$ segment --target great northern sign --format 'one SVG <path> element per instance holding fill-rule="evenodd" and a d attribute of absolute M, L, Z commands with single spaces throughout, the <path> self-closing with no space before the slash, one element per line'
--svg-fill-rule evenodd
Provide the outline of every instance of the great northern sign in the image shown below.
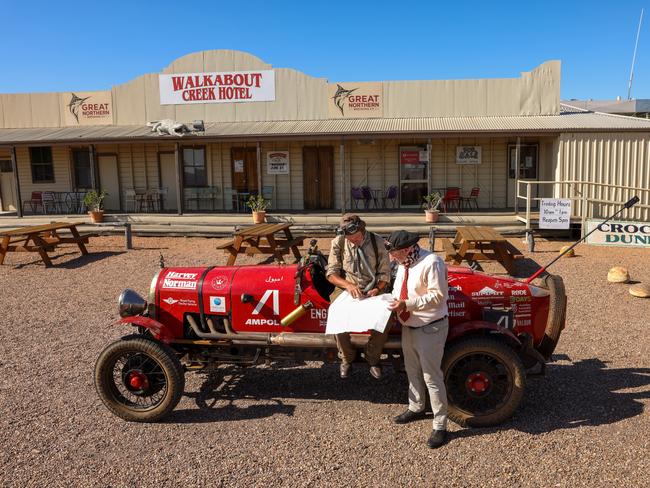
<path fill-rule="evenodd" d="M 634 247 L 650 247 L 650 222 L 628 222 L 630 221 L 617 222 L 611 221 L 603 224 L 601 220 L 593 220 L 589 219 L 587 222 L 587 232 L 597 229 L 592 234 L 588 236 L 586 242 L 589 244 Z"/>
<path fill-rule="evenodd" d="M 159 75 L 160 103 L 164 105 L 211 103 L 275 101 L 275 79 L 273 70 L 261 70 L 259 71 L 219 72 L 199 73 L 183 73 Z"/>

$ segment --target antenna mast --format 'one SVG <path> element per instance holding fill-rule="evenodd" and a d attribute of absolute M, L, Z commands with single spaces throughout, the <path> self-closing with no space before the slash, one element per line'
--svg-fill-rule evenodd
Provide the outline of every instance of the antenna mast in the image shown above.
<path fill-rule="evenodd" d="M 638 27 L 633 57 L 631 70 L 628 88 L 627 100 L 631 100 L 631 92 L 633 79 L 633 75 L 636 55 L 641 26 L 643 17 L 644 10 L 642 7 L 640 19 Z"/>

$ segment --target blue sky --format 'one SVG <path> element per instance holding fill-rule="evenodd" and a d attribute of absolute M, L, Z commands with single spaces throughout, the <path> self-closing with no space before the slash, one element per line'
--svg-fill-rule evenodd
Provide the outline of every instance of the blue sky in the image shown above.
<path fill-rule="evenodd" d="M 562 60 L 561 98 L 599 99 L 626 98 L 636 32 L 642 6 L 645 10 L 637 54 L 632 98 L 650 98 L 650 0 L 636 1 L 453 2 L 398 2 L 310 1 L 293 2 L 253 1 L 167 1 L 55 2 L 2 0 L 2 26 L 0 93 L 94 90 L 106 89 L 145 73 L 160 71 L 175 59 L 191 52 L 213 49 L 234 49 L 249 52 L 276 67 L 288 67 L 332 81 L 363 81 L 515 77 L 549 59 Z"/>

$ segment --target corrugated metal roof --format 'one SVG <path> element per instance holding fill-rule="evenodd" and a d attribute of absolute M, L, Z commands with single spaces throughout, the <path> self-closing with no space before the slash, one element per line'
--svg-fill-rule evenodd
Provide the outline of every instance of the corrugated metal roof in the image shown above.
<path fill-rule="evenodd" d="M 208 138 L 212 139 L 245 137 L 320 136 L 367 135 L 373 136 L 397 134 L 458 133 L 519 133 L 601 131 L 650 131 L 650 120 L 587 111 L 563 105 L 561 115 L 545 116 L 460 117 L 341 119 L 290 121 L 264 121 L 216 123 L 205 123 L 205 133 L 187 135 L 182 139 Z M 0 144 L 5 145 L 32 143 L 52 143 L 105 142 L 159 140 L 178 140 L 171 136 L 158 136 L 146 126 L 86 126 L 80 127 L 0 129 Z"/>

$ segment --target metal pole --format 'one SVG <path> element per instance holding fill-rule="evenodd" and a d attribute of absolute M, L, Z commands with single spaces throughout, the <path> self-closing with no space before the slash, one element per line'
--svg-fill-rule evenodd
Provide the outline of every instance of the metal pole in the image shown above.
<path fill-rule="evenodd" d="M 346 207 L 346 196 L 345 173 L 345 162 L 344 143 L 343 139 L 340 144 L 340 150 L 341 172 L 341 213 L 344 214 L 346 210 L 345 205 Z"/>
<path fill-rule="evenodd" d="M 91 188 L 93 189 L 97 189 L 97 184 L 95 170 L 95 160 L 94 156 L 95 154 L 94 145 L 91 144 L 89 147 L 90 172 L 91 184 Z"/>
<path fill-rule="evenodd" d="M 124 224 L 125 228 L 125 245 L 127 250 L 133 249 L 132 244 L 132 234 L 131 223 L 126 223 Z"/>
<path fill-rule="evenodd" d="M 183 215 L 183 199 L 182 197 L 183 193 L 181 171 L 180 154 L 180 150 L 179 143 L 175 143 L 175 160 L 176 178 L 177 196 L 177 211 L 178 215 Z"/>
<path fill-rule="evenodd" d="M 619 209 L 616 213 L 612 215 L 602 222 L 591 231 L 586 234 L 563 252 L 546 265 L 542 267 L 529 278 L 524 282 L 529 283 L 543 272 L 564 255 L 570 251 L 591 234 L 600 228 L 600 226 L 606 223 L 615 217 L 623 211 L 633 206 L 639 202 L 639 197 L 635 196 L 624 204 L 623 208 Z"/>
<path fill-rule="evenodd" d="M 519 182 L 520 158 L 520 137 L 517 137 L 516 149 L 515 156 L 515 193 L 514 200 L 515 198 L 514 206 L 515 214 L 518 215 L 518 193 L 519 185 L 518 187 Z"/>
<path fill-rule="evenodd" d="M 258 194 L 262 196 L 262 173 L 261 166 L 262 168 L 261 161 L 261 142 L 257 141 L 257 151 L 256 155 L 257 159 L 257 172 Z"/>
<path fill-rule="evenodd" d="M 12 168 L 14 176 L 13 182 L 14 186 L 14 193 L 16 197 L 16 202 L 17 216 L 21 218 L 23 217 L 23 213 L 22 200 L 21 196 L 19 179 L 18 174 L 16 153 L 15 146 L 12 146 L 11 150 L 11 154 Z"/>
<path fill-rule="evenodd" d="M 633 79 L 634 67 L 637 49 L 640 32 L 643 16 L 644 10 L 642 7 L 640 19 L 638 27 L 634 50 L 630 76 L 628 88 L 627 100 L 631 100 L 631 91 Z"/>

